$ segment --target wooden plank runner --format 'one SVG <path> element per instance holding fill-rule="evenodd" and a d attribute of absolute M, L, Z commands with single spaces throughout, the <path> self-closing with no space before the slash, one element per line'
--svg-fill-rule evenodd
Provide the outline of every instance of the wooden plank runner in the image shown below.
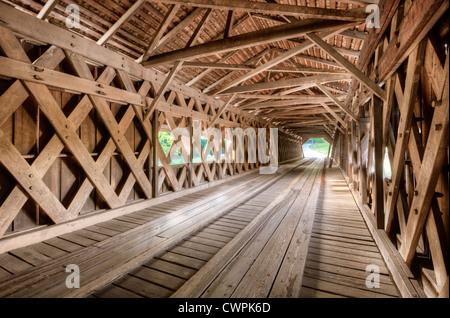
<path fill-rule="evenodd" d="M 291 192 L 291 188 L 288 186 L 286 190 L 281 193 L 276 200 L 275 200 L 268 206 L 241 232 L 232 240 L 228 243 L 227 247 L 223 249 L 210 260 L 201 270 L 176 292 L 171 297 L 175 298 L 184 297 L 199 297 L 208 287 L 211 283 L 253 237 L 260 227 L 264 225 L 266 220 L 276 211 L 277 211 L 281 203 Z M 291 185 L 298 184 L 304 175 L 300 175 L 291 182 Z"/>
<path fill-rule="evenodd" d="M 302 188 L 286 215 L 261 252 L 234 292 L 232 297 L 267 297 L 270 292 L 271 297 L 285 297 L 278 294 L 284 294 L 286 287 L 297 285 L 295 281 L 302 276 L 302 256 L 307 254 L 302 252 L 304 246 L 309 246 L 304 243 L 304 238 L 309 238 L 310 226 L 314 217 L 315 207 L 320 188 L 320 177 L 323 167 L 322 161 L 314 168 L 309 178 Z M 291 261 L 286 262 L 286 258 Z M 292 292 L 288 290 L 288 294 Z"/>
<path fill-rule="evenodd" d="M 333 295 L 341 297 L 398 297 L 399 293 L 389 274 L 387 267 L 367 228 L 354 227 L 354 220 L 363 220 L 353 200 L 350 190 L 344 191 L 341 186 L 346 186 L 345 180 L 337 168 L 327 169 L 323 181 L 323 187 L 317 211 L 313 233 L 309 244 L 308 254 L 305 266 L 305 273 L 302 288 L 299 293 L 299 297 L 322 297 L 326 295 Z M 365 283 L 369 274 L 365 269 L 370 263 L 379 267 L 380 288 L 369 289 Z M 337 218 L 343 215 L 346 217 L 338 219 L 336 224 L 331 223 L 334 216 Z M 324 215 L 328 223 L 324 223 Z M 339 191 L 334 190 L 339 187 Z M 306 292 L 302 291 L 306 288 Z"/>
<path fill-rule="evenodd" d="M 72 290 L 67 290 L 63 284 L 59 284 L 60 279 L 65 280 L 65 273 L 59 274 L 56 271 L 52 281 L 55 286 L 39 294 L 40 286 L 44 286 L 49 284 L 48 280 L 42 281 L 33 285 L 33 289 L 24 290 L 14 294 L 24 297 L 31 295 L 38 295 L 42 297 L 52 295 L 66 296 L 68 297 L 79 296 L 82 294 L 86 296 L 90 293 L 101 288 L 111 281 L 138 266 L 142 262 L 179 241 L 200 227 L 214 219 L 223 212 L 233 208 L 233 206 L 217 210 L 208 216 L 204 221 L 194 225 L 189 225 L 168 240 L 153 236 L 159 232 L 164 231 L 164 227 L 158 226 L 157 231 L 149 232 L 147 227 L 143 234 L 137 235 L 135 239 L 131 240 L 124 234 L 117 242 L 117 238 L 109 244 L 115 246 L 110 249 L 104 250 L 108 245 L 108 243 L 100 242 L 95 245 L 103 249 L 104 253 L 97 254 L 93 257 L 89 258 L 89 254 L 84 251 L 83 256 L 87 261 L 80 261 L 80 257 L 76 260 L 85 274 L 85 278 L 89 281 L 82 289 Z M 266 188 L 284 176 L 288 171 L 282 173 L 278 176 L 274 177 L 250 190 L 247 195 L 242 196 L 242 200 L 245 200 Z M 9 291 L 4 290 L 3 292 L 11 293 L 11 288 L 20 290 L 20 286 L 10 286 Z M 121 264 L 113 268 L 110 267 L 110 263 Z M 242 190 L 236 189 L 236 191 L 242 194 Z M 39 281 L 39 278 L 32 277 L 32 279 Z M 170 223 L 165 226 L 170 226 L 174 223 Z M 123 244 L 117 245 L 121 240 Z M 238 200 L 236 205 L 241 204 Z M 119 250 L 123 252 L 117 254 Z M 77 295 L 73 294 L 75 291 Z"/>

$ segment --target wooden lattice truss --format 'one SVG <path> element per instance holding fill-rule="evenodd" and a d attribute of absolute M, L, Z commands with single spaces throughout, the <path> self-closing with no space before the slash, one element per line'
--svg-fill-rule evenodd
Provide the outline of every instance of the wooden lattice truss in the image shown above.
<path fill-rule="evenodd" d="M 362 204 L 370 207 L 378 229 L 387 233 L 386 239 L 392 241 L 400 256 L 409 268 L 420 257 L 431 260 L 432 265 L 422 271 L 432 286 L 423 285 L 429 296 L 448 295 L 448 165 L 449 103 L 449 59 L 433 33 L 432 28 L 448 9 L 448 1 L 417 1 L 404 7 L 392 2 L 393 17 L 389 32 L 380 32 L 380 40 L 375 50 L 374 58 L 366 64 L 368 74 L 379 82 L 384 82 L 387 95 L 384 101 L 375 96 L 364 87 L 355 82 L 353 86 L 354 94 L 349 94 L 347 101 L 360 119 L 349 124 L 350 132 L 343 137 L 342 157 L 350 159 L 341 161 L 359 194 Z M 386 178 L 383 171 L 385 149 L 388 155 L 392 176 Z M 399 281 L 409 279 L 410 271 L 394 271 Z M 400 284 L 405 295 L 416 295 L 405 285 Z M 414 25 L 411 21 L 421 21 Z"/>
<path fill-rule="evenodd" d="M 200 120 L 203 127 L 267 127 L 269 123 L 256 116 L 230 106 L 228 102 L 215 99 L 174 81 L 171 86 L 172 78 L 145 68 L 131 60 L 71 33 L 5 6 L 11 19 L 16 21 L 14 31 L 20 33 L 33 33 L 32 29 L 41 28 L 37 40 L 50 42 L 51 46 L 36 61 L 31 61 L 15 34 L 9 29 L 0 26 L 0 47 L 5 56 L 0 57 L 1 76 L 12 79 L 11 84 L 0 97 L 0 127 L 4 124 L 27 99 L 32 100 L 52 126 L 46 128 L 53 134 L 45 145 L 39 145 L 39 151 L 31 160 L 27 160 L 4 132 L 0 130 L 0 162 L 16 182 L 0 207 L 0 236 L 4 234 L 20 210 L 30 198 L 57 224 L 77 217 L 91 194 L 94 190 L 109 209 L 126 205 L 132 189 L 136 188 L 141 198 L 148 199 L 157 196 L 164 191 L 176 191 L 199 184 L 203 181 L 212 181 L 258 167 L 257 163 L 231 163 L 209 163 L 203 156 L 201 163 L 172 166 L 159 142 L 153 143 L 163 126 L 192 128 L 193 120 Z M 61 202 L 42 179 L 63 152 L 72 157 L 84 175 L 71 197 Z M 108 133 L 102 139 L 103 145 L 95 158 L 86 146 L 79 134 L 79 128 L 94 109 Z M 114 186 L 107 179 L 103 171 L 117 150 L 121 154 L 127 172 L 120 187 Z M 51 93 L 55 90 L 71 93 L 76 102 L 71 110 L 62 109 Z M 140 141 L 134 150 L 125 136 L 132 122 L 138 127 Z M 299 143 L 300 137 L 285 130 L 282 135 L 286 142 Z M 70 65 L 70 73 L 56 70 L 63 63 Z M 111 103 L 122 105 L 117 115 L 112 110 Z M 88 65 L 94 59 L 96 67 Z M 154 163 L 159 161 L 161 168 Z"/>

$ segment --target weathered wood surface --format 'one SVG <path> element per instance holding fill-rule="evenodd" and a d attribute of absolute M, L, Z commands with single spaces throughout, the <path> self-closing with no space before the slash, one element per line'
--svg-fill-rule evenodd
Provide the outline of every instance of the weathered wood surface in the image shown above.
<path fill-rule="evenodd" d="M 41 253 L 36 251 L 32 259 L 37 266 L 2 282 L 2 296 L 14 295 L 22 297 L 34 295 L 59 297 L 64 295 L 68 297 L 81 295 L 70 295 L 73 291 L 66 288 L 64 283 L 66 274 L 58 264 L 77 263 L 86 275 L 86 287 L 82 292 L 84 296 L 106 284 L 109 280 L 123 275 L 134 266 L 139 265 L 138 259 L 142 257 L 142 261 L 166 249 L 209 223 L 222 213 L 231 210 L 234 206 L 224 206 L 223 203 L 232 197 L 241 199 L 234 200 L 237 206 L 241 200 L 247 201 L 253 196 L 283 177 L 290 170 L 299 164 L 287 165 L 285 171 L 272 176 L 249 175 L 243 177 L 238 181 L 230 181 L 205 190 L 201 194 L 193 194 L 140 211 L 92 226 L 39 243 Z M 42 246 L 68 253 L 47 261 L 37 253 L 50 257 L 50 253 L 45 251 Z M 237 211 L 230 218 L 230 223 L 238 223 L 247 218 L 241 214 L 246 213 L 245 206 L 243 212 Z M 206 237 L 211 236 L 224 235 L 219 229 L 213 229 L 209 232 L 205 232 Z M 16 253 L 21 253 L 14 250 L 7 254 L 8 260 Z M 51 280 L 46 279 L 47 275 L 53 276 Z M 114 272 L 118 268 L 120 272 Z M 33 249 L 34 245 L 28 247 Z"/>
<path fill-rule="evenodd" d="M 395 285 L 390 277 L 389 272 L 356 204 L 344 178 L 337 167 L 326 170 L 316 211 L 306 263 L 303 284 L 299 296 L 308 298 L 321 297 L 325 293 L 331 297 L 361 297 L 365 298 L 390 297 L 398 297 L 399 295 Z M 371 272 L 366 272 L 366 267 L 372 264 L 378 266 L 379 270 L 380 288 L 368 288 L 365 281 Z"/>

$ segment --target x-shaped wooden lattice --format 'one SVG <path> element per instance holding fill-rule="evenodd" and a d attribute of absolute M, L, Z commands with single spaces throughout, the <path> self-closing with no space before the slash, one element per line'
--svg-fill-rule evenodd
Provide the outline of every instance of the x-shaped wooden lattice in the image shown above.
<path fill-rule="evenodd" d="M 149 154 L 150 144 L 150 138 L 145 144 L 137 159 L 126 140 L 124 134 L 133 120 L 136 110 L 129 106 L 119 123 L 117 123 L 109 108 L 108 104 L 102 98 L 86 95 L 82 98 L 70 115 L 66 117 L 45 85 L 23 81 L 16 80 L 1 97 L 3 107 L 0 116 L 0 124 L 4 123 L 25 100 L 29 95 L 34 98 L 54 128 L 56 133 L 42 150 L 30 166 L 1 130 L 0 141 L 2 152 L 0 156 L 0 160 L 21 186 L 15 186 L 0 208 L 0 235 L 2 235 L 30 196 L 49 216 L 56 224 L 76 217 L 86 201 L 95 186 L 110 208 L 118 207 L 124 204 L 137 179 L 147 198 L 151 198 L 151 186 L 144 174 L 142 167 Z M 82 183 L 67 209 L 58 200 L 41 179 L 57 158 L 65 146 L 70 150 L 88 177 Z M 95 162 L 77 135 L 76 130 L 91 111 L 93 104 L 111 135 L 105 146 Z M 118 196 L 102 172 L 114 153 L 116 146 L 120 150 L 131 171 Z M 14 35 L 7 29 L 1 28 L 2 36 L 0 40 L 0 45 L 7 56 L 24 62 L 31 63 L 29 59 Z M 55 68 L 65 57 L 64 52 L 57 48 L 52 47 L 34 63 L 35 67 Z M 85 62 L 82 58 L 67 52 L 69 59 L 75 68 L 85 76 L 89 76 L 93 80 Z M 101 85 L 108 85 L 116 75 L 115 69 L 107 67 L 97 81 Z M 144 89 L 138 93 L 145 95 L 148 91 Z"/>

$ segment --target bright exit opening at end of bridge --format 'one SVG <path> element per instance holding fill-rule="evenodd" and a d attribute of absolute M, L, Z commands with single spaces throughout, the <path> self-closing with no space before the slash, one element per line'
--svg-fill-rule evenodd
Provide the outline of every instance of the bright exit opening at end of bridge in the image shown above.
<path fill-rule="evenodd" d="M 330 145 L 329 143 L 322 138 L 310 138 L 303 146 L 303 152 L 305 157 L 327 157 Z"/>

